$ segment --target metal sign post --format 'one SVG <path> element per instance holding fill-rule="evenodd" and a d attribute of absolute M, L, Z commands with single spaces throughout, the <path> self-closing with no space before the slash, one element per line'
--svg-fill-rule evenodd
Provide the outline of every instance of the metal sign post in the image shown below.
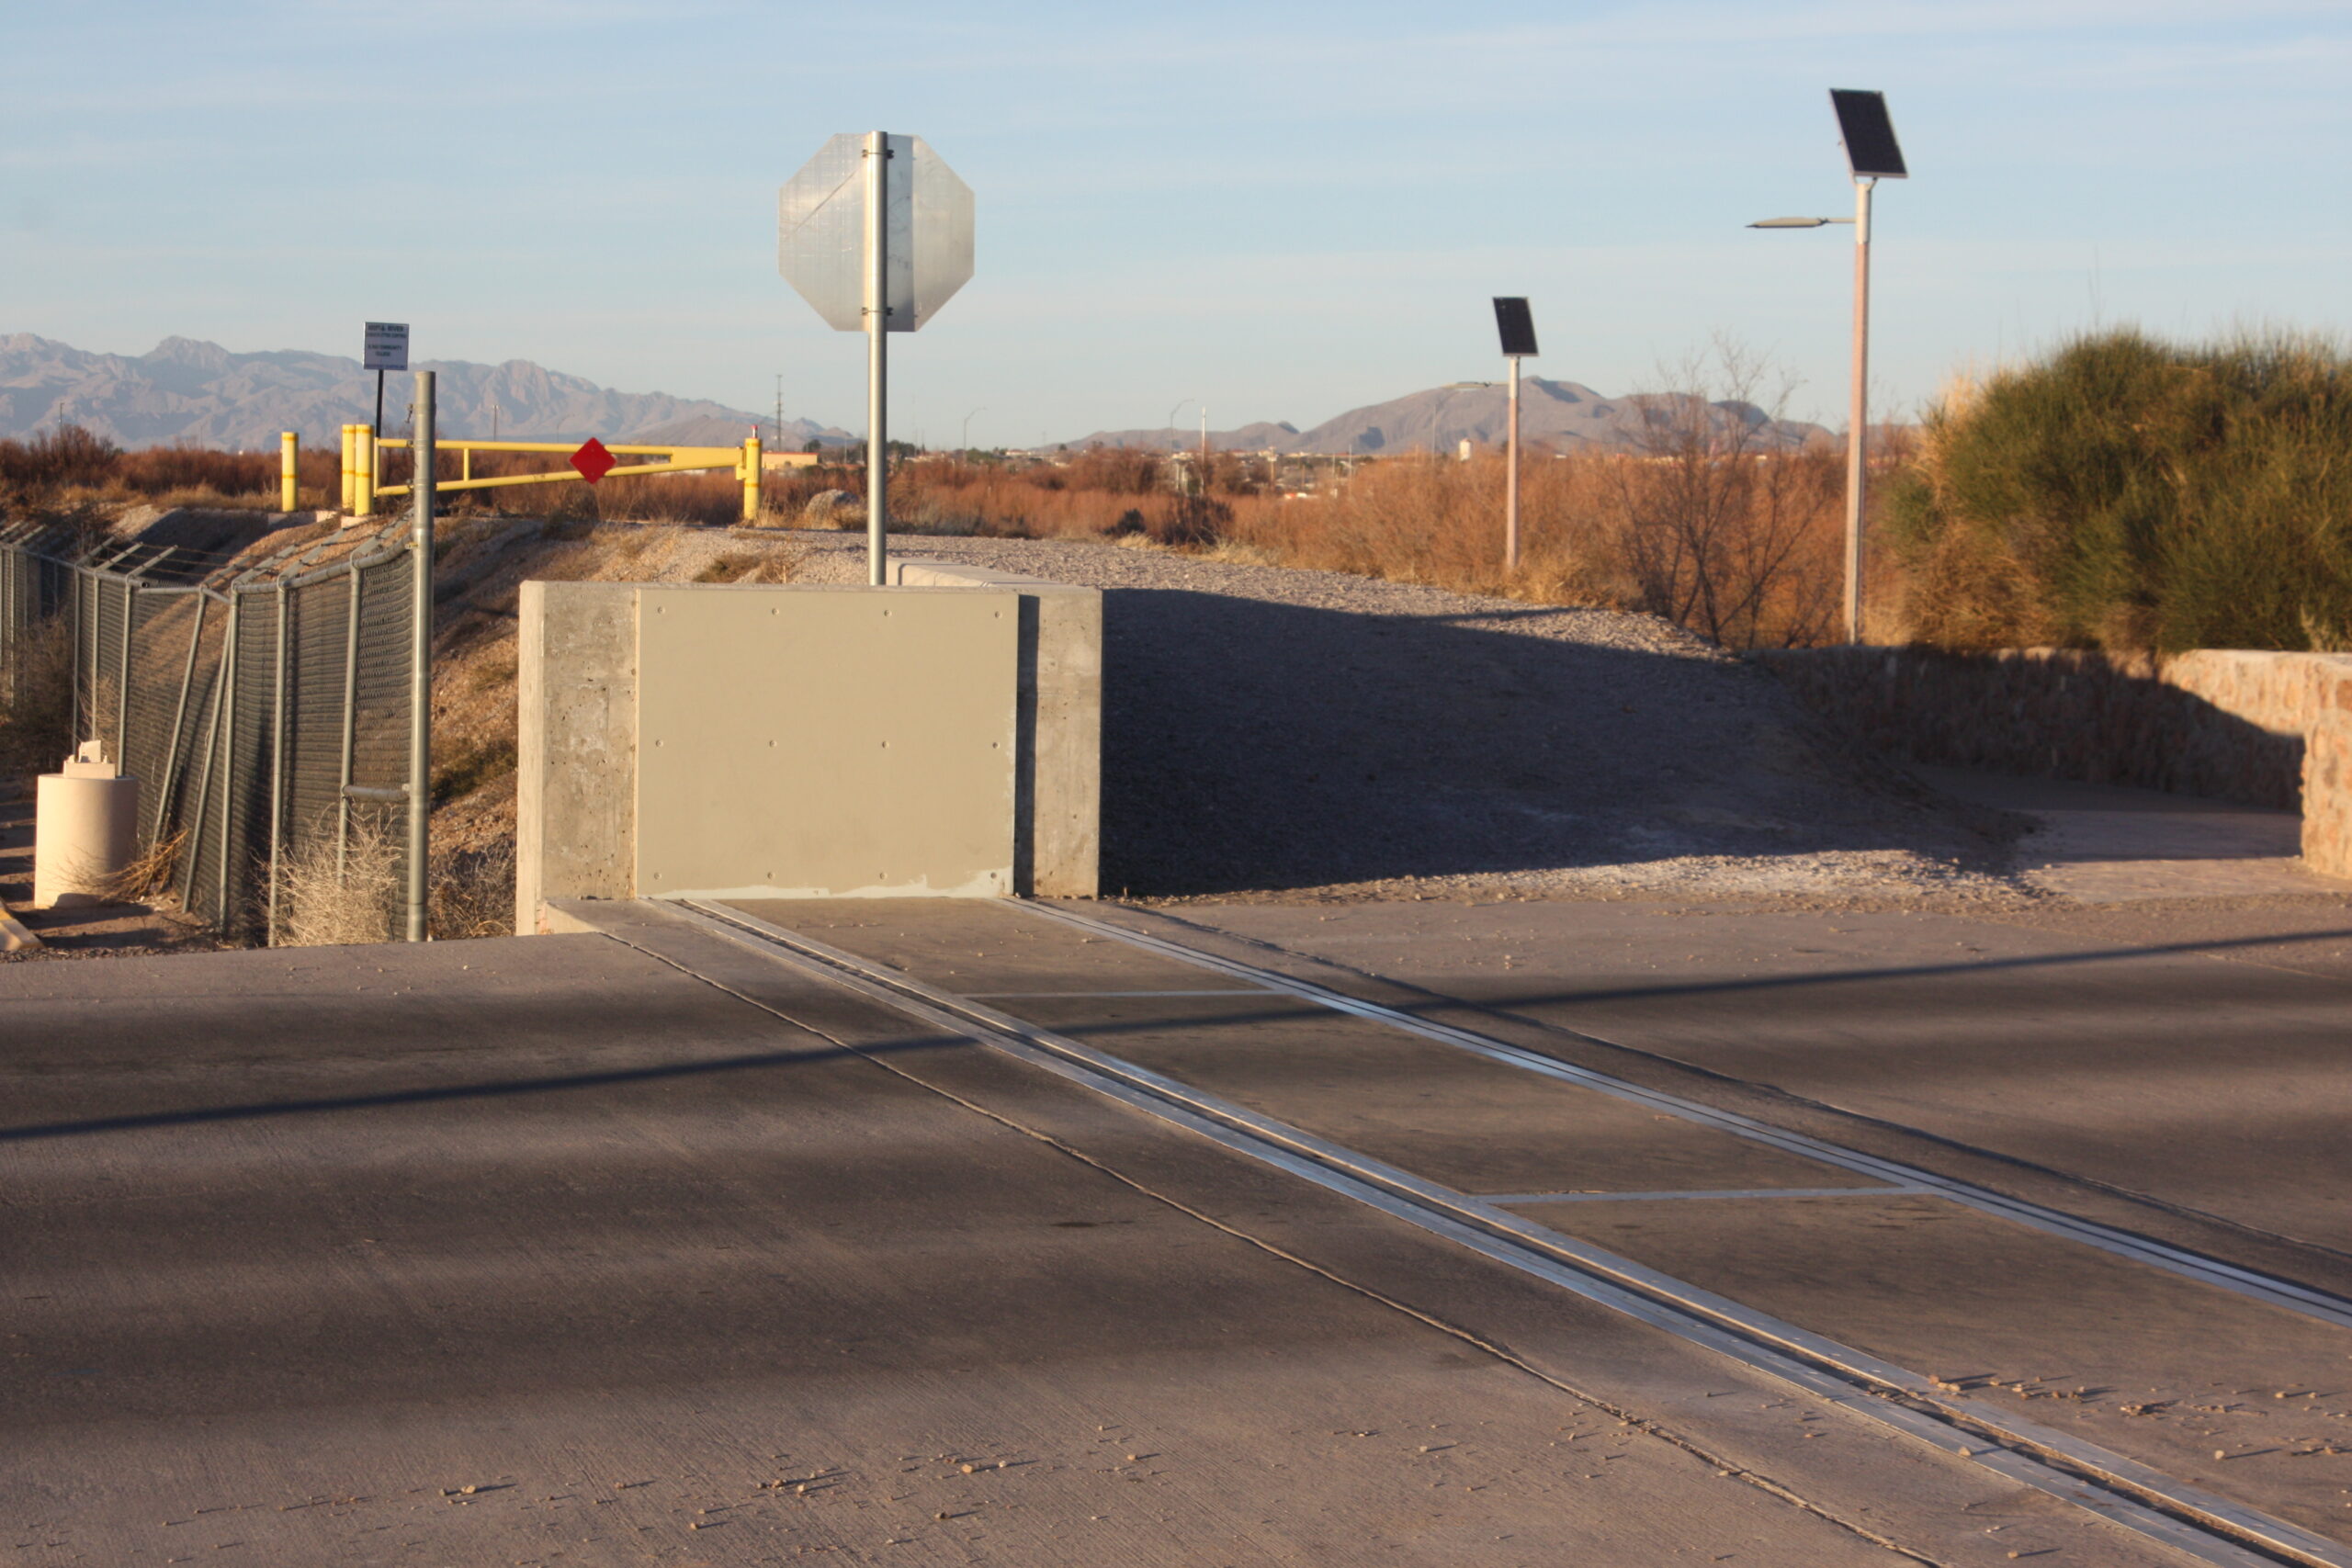
<path fill-rule="evenodd" d="M 1525 297 L 1498 297 L 1493 299 L 1502 351 L 1510 364 L 1507 457 L 1505 564 L 1508 571 L 1517 572 L 1521 557 L 1520 450 L 1521 359 L 1538 354 L 1529 301 Z"/>
<path fill-rule="evenodd" d="M 431 697 L 435 541 L 435 378 L 432 371 L 418 371 L 415 376 L 413 509 L 411 544 L 413 574 L 410 768 L 406 790 L 407 859 L 405 940 L 414 943 L 427 940 L 431 755 Z"/>
<path fill-rule="evenodd" d="M 920 137 L 877 132 L 833 135 L 779 192 L 779 271 L 831 326 L 868 334 L 867 505 L 870 583 L 882 586 L 887 576 L 888 464 L 887 333 L 919 331 L 972 275 L 974 201 L 970 190 Z"/>
<path fill-rule="evenodd" d="M 866 445 L 866 481 L 869 585 L 887 585 L 888 450 L 887 345 L 889 313 L 888 170 L 890 151 L 886 132 L 868 132 L 864 152 L 864 182 L 865 197 L 864 324 L 868 339 L 868 437 Z"/>
<path fill-rule="evenodd" d="M 371 434 L 380 439 L 385 372 L 408 369 L 408 323 L 365 322 L 363 340 L 363 368 L 373 368 L 378 373 L 374 420 L 370 426 Z"/>

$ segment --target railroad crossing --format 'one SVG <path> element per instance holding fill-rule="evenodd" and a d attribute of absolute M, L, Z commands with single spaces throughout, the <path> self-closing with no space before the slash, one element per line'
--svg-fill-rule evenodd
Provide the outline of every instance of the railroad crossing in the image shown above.
<path fill-rule="evenodd" d="M 6 969 L 8 1174 L 19 1374 L 6 1388 L 20 1561 L 126 1561 L 236 1549 L 253 1560 L 638 1562 L 2344 1562 L 2347 1235 L 2324 1201 L 2343 1156 L 2308 1131 L 2349 1089 L 2331 1030 L 2352 983 L 2323 931 L 2175 944 L 2018 936 L 1973 954 L 1922 925 L 1891 962 L 1789 956 L 1790 931 L 1722 922 L 1689 949 L 1710 963 L 1636 986 L 1586 916 L 1461 909 L 1142 911 L 1079 902 L 866 900 L 568 901 L 551 913 L 574 934 L 409 947 L 282 950 Z M 1948 1019 L 1938 1066 L 1842 1092 L 1838 1049 L 1799 1062 L 1792 1034 L 1913 1054 L 1928 1000 Z M 2126 1166 L 2098 1108 L 2130 1098 L 2188 1157 Z M 1413 977 L 1446 919 L 1489 921 L 1482 970 Z M 2146 1016 L 2097 1017 L 2117 991 L 2175 1000 L 2172 1032 L 2126 1052 Z M 1999 1134 L 1987 1106 L 2062 1107 Z"/>

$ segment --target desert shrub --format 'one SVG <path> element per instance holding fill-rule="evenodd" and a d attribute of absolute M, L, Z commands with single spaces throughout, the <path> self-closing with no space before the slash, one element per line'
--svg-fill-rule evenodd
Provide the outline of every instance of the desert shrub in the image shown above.
<path fill-rule="evenodd" d="M 235 453 L 188 446 L 157 446 L 121 454 L 114 467 L 111 479 L 119 488 L 144 496 L 164 497 L 176 491 L 209 492 L 214 496 L 276 495 L 279 487 L 280 461 L 279 453 Z"/>
<path fill-rule="evenodd" d="M 303 849 L 282 859 L 278 867 L 279 919 L 277 943 L 288 946 L 345 945 L 394 941 L 405 892 L 401 871 L 405 840 L 368 814 L 356 814 L 346 841 L 340 848 L 332 833 L 311 834 Z"/>
<path fill-rule="evenodd" d="M 2339 345 L 2307 337 L 2245 337 L 2210 344 L 2177 344 L 2126 329 L 2075 339 L 2039 362 L 1953 390 L 1928 418 L 1912 457 L 1886 491 L 1886 526 L 1903 564 L 1905 615 L 1915 637 L 1954 649 L 2036 643 L 2167 651 L 2200 647 L 2335 650 L 2352 646 L 2352 360 Z"/>
<path fill-rule="evenodd" d="M 70 423 L 36 435 L 27 441 L 0 440 L 0 486 L 14 491 L 37 492 L 67 486 L 100 486 L 112 477 L 124 454 L 112 442 Z"/>
<path fill-rule="evenodd" d="M 1642 607 L 1730 647 L 1799 646 L 1825 640 L 1832 628 L 1842 564 L 1838 544 L 1845 487 L 1839 453 L 1824 442 L 1791 447 L 1780 432 L 1790 387 L 1772 384 L 1766 362 L 1729 340 L 1719 340 L 1710 354 L 1692 356 L 1662 376 L 1667 390 L 1626 400 L 1641 413 L 1636 454 L 1606 461 L 1616 502 L 1616 549 Z"/>

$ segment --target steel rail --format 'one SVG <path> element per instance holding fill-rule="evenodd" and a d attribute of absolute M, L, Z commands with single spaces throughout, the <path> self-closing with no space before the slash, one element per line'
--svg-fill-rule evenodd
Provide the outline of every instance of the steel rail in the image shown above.
<path fill-rule="evenodd" d="M 2318 1568 L 2352 1568 L 2352 1551 L 2273 1517 L 2203 1491 L 2123 1456 L 1977 1400 L 1949 1396 L 1932 1379 L 1770 1316 L 1229 1101 L 714 900 L 657 900 L 695 927 L 866 997 L 930 1026 L 962 1035 L 1086 1087 L 1705 1348 L 1912 1438 L 2075 1505 L 2202 1562 L 2237 1568 L 2285 1562 Z"/>
<path fill-rule="evenodd" d="M 1385 1024 L 1513 1066 L 1571 1083 L 1781 1150 L 1896 1185 L 1926 1189 L 1951 1201 L 2339 1326 L 2352 1327 L 2352 1301 L 1915 1167 L 1862 1153 L 1571 1064 L 1475 1032 L 1431 1021 L 1317 984 L 1195 949 L 1076 911 L 1021 900 L 1019 909 L 1225 975 L 1253 979 L 1263 988 Z"/>

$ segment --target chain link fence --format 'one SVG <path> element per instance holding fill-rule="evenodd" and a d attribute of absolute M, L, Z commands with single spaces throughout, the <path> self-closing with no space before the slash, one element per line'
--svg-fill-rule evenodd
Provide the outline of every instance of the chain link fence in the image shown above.
<path fill-rule="evenodd" d="M 19 524 L 0 530 L 0 694 L 15 696 L 39 638 L 61 625 L 72 649 L 73 727 L 77 741 L 96 740 L 140 784 L 139 845 L 187 910 L 234 940 L 277 942 L 296 915 L 295 903 L 336 887 L 344 940 L 392 937 L 406 873 L 413 561 L 405 525 L 344 531 L 271 552 L 260 546 L 227 561 L 175 547 L 145 546 L 58 526 Z"/>

